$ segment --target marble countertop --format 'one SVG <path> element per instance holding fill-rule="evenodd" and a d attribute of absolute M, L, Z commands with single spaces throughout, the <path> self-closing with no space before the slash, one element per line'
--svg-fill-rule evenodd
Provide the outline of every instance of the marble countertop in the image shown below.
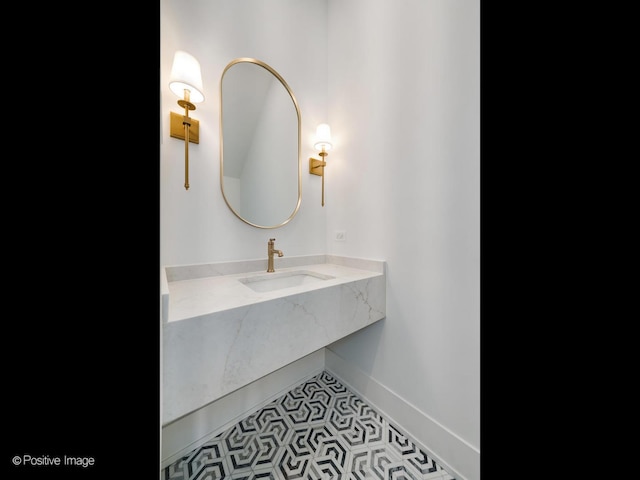
<path fill-rule="evenodd" d="M 315 256 L 289 257 L 285 262 L 283 258 L 275 258 L 275 273 L 291 272 L 302 270 L 335 277 L 313 283 L 300 285 L 267 292 L 255 292 L 239 280 L 254 275 L 266 275 L 266 260 L 231 262 L 165 268 L 162 291 L 163 295 L 163 321 L 169 323 L 297 294 L 383 275 L 385 262 L 328 255 L 313 255 Z"/>
<path fill-rule="evenodd" d="M 204 406 L 352 333 L 386 317 L 386 262 L 328 255 L 275 258 L 275 273 L 266 273 L 268 259 L 166 267 L 162 268 L 162 356 L 163 424 L 169 423 Z M 302 284 L 265 292 L 255 291 L 239 280 L 248 277 L 269 277 L 276 280 L 281 273 L 301 271 L 333 277 Z"/>

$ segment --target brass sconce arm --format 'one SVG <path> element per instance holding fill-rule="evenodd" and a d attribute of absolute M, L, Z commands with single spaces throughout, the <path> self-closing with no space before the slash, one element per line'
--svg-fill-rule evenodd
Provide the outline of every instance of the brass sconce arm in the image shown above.
<path fill-rule="evenodd" d="M 184 186 L 187 191 L 189 188 L 189 141 L 194 141 L 194 143 L 198 143 L 198 141 L 190 139 L 190 130 L 192 127 L 192 120 L 189 116 L 189 110 L 195 110 L 196 108 L 194 104 L 190 102 L 190 91 L 186 88 L 184 91 L 184 99 L 178 100 L 179 105 L 184 108 L 185 113 L 181 120 L 183 130 L 177 130 L 177 132 L 172 129 L 171 134 L 172 137 L 183 138 L 185 145 L 185 181 Z M 177 115 L 172 112 L 172 116 L 177 116 Z M 172 121 L 171 125 L 174 125 L 175 121 Z"/>
<path fill-rule="evenodd" d="M 182 94 L 183 98 L 177 101 L 178 105 L 184 108 L 184 116 L 171 112 L 170 136 L 179 139 L 184 139 L 185 147 L 185 180 L 184 185 L 185 189 L 189 190 L 189 142 L 199 144 L 199 122 L 189 116 L 189 110 L 196 110 L 194 103 L 205 101 L 202 92 L 202 81 L 199 63 L 195 58 L 185 52 L 179 51 L 175 53 L 169 85 L 172 92 L 178 96 Z M 192 101 L 192 94 L 195 98 Z"/>
<path fill-rule="evenodd" d="M 324 149 L 318 154 L 322 157 L 322 161 L 314 158 L 309 158 L 309 173 L 315 175 L 322 176 L 322 190 L 321 205 L 324 206 L 324 168 L 326 165 L 325 157 L 329 154 Z"/>
<path fill-rule="evenodd" d="M 314 146 L 319 151 L 319 155 L 322 157 L 322 161 L 311 157 L 309 160 L 309 173 L 315 175 L 322 176 L 322 196 L 321 205 L 324 206 L 324 170 L 327 164 L 326 159 L 328 152 L 332 147 L 331 134 L 330 128 L 328 124 L 321 124 L 317 126 L 316 134 L 316 138 Z"/>

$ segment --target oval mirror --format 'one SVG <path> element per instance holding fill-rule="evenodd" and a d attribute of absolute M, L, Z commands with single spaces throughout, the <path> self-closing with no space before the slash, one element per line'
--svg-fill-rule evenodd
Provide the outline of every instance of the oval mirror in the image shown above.
<path fill-rule="evenodd" d="M 222 193 L 226 203 L 234 214 L 243 221 L 257 228 L 275 228 L 287 224 L 298 211 L 301 200 L 301 167 L 300 158 L 301 136 L 301 119 L 298 105 L 293 93 L 285 81 L 273 68 L 261 61 L 250 58 L 236 58 L 226 66 L 220 79 L 220 178 Z"/>

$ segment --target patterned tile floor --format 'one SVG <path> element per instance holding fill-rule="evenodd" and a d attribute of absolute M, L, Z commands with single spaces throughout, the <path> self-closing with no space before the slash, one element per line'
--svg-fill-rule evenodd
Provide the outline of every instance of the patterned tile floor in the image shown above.
<path fill-rule="evenodd" d="M 163 475 L 166 480 L 216 480 L 227 479 L 250 480 L 262 479 L 283 480 L 293 479 L 374 480 L 455 480 L 446 471 L 403 434 L 401 429 L 392 424 L 325 371 L 296 387 L 166 468 Z"/>

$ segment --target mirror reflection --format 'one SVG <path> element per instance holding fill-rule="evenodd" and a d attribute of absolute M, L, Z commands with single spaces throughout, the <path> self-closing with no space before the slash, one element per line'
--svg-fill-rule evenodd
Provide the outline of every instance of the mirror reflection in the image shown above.
<path fill-rule="evenodd" d="M 297 102 L 289 86 L 275 70 L 263 62 L 249 58 L 238 58 L 229 63 L 223 71 L 220 83 L 220 175 L 223 196 L 231 211 L 243 221 L 253 226 L 261 228 L 276 228 L 289 222 L 298 211 L 301 199 L 300 132 L 300 114 Z"/>

